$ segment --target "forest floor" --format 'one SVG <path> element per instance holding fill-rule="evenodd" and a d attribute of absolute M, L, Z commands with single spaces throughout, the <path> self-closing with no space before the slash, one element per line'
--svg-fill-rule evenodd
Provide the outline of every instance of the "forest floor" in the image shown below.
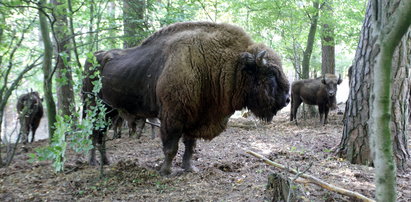
<path fill-rule="evenodd" d="M 331 112 L 328 125 L 324 126 L 320 125 L 317 119 L 300 120 L 298 127 L 288 121 L 288 112 L 280 112 L 270 124 L 261 123 L 252 117 L 231 119 L 225 132 L 211 141 L 199 141 L 193 159 L 193 164 L 200 170 L 195 173 L 186 173 L 180 168 L 183 150 L 183 146 L 180 142 L 180 149 L 174 162 L 173 173 L 166 177 L 159 175 L 158 170 L 163 158 L 160 138 L 151 139 L 147 129 L 140 139 L 125 137 L 107 142 L 107 147 L 111 164 L 104 167 L 104 175 L 101 179 L 99 168 L 91 167 L 84 163 L 80 165 L 75 164 L 76 156 L 72 150 L 67 151 L 66 169 L 64 173 L 55 174 L 47 161 L 30 163 L 28 154 L 33 153 L 35 148 L 46 145 L 48 140 L 37 141 L 27 146 L 28 152 L 19 147 L 13 162 L 9 167 L 0 169 L 0 201 L 271 201 L 270 195 L 266 188 L 268 174 L 275 172 L 283 172 L 246 153 L 245 149 L 257 152 L 274 161 L 293 168 L 303 170 L 312 162 L 312 166 L 306 173 L 314 176 L 334 185 L 360 193 L 368 197 L 374 198 L 374 168 L 350 164 L 332 154 L 332 149 L 338 145 L 342 132 L 342 115 Z M 311 184 L 302 185 L 298 187 L 303 191 L 304 197 L 301 201 L 354 201 L 353 199 L 328 191 Z M 398 201 L 411 201 L 411 167 L 398 175 Z"/>

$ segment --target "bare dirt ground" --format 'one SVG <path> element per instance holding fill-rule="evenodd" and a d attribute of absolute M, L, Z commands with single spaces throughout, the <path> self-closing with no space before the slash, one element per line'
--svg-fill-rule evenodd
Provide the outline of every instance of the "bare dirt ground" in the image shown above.
<path fill-rule="evenodd" d="M 39 162 L 29 163 L 28 153 L 32 153 L 35 148 L 48 144 L 46 140 L 38 141 L 28 146 L 28 152 L 23 152 L 20 147 L 13 163 L 10 167 L 0 169 L 0 201 L 272 201 L 266 189 L 267 177 L 270 173 L 279 172 L 276 168 L 267 165 L 260 160 L 245 153 L 245 148 L 257 152 L 276 162 L 302 170 L 312 162 L 312 166 L 306 173 L 333 184 L 362 194 L 368 197 L 374 198 L 374 168 L 358 165 L 352 165 L 332 154 L 331 150 L 339 143 L 342 132 L 342 116 L 332 112 L 327 126 L 320 125 L 317 119 L 301 120 L 299 127 L 288 121 L 288 113 L 282 112 L 269 124 L 260 123 L 252 118 L 231 119 L 228 128 L 218 137 L 211 141 L 198 141 L 193 163 L 200 171 L 196 173 L 184 173 L 180 168 L 183 150 L 182 143 L 174 163 L 172 176 L 163 177 L 158 174 L 158 170 L 163 158 L 161 147 L 161 142 L 159 138 L 152 140 L 147 129 L 141 140 L 127 137 L 107 142 L 108 152 L 112 164 L 104 167 L 104 177 L 100 179 L 99 169 L 86 164 L 76 165 L 74 151 L 67 151 L 66 172 L 57 174 L 51 169 L 50 162 Z M 354 201 L 354 200 L 325 190 L 314 185 L 299 185 L 305 195 L 303 201 Z M 398 201 L 411 201 L 411 168 L 398 175 Z"/>

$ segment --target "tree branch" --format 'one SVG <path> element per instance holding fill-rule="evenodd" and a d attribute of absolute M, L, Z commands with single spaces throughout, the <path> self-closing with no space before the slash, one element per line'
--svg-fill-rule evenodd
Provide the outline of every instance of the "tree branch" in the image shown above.
<path fill-rule="evenodd" d="M 361 194 L 342 188 L 336 186 L 328 183 L 308 174 L 301 173 L 300 177 L 304 178 L 305 180 L 304 182 L 314 184 L 319 186 L 325 189 L 347 196 L 354 197 L 363 201 L 368 202 L 375 202 L 374 200 L 367 197 Z M 283 170 L 287 170 L 289 172 L 295 174 L 300 173 L 296 170 L 287 167 L 283 165 L 272 161 L 257 153 L 247 150 L 246 149 L 246 153 L 250 154 L 264 161 L 265 163 L 275 167 Z M 303 182 L 301 181 L 297 180 L 297 182 Z"/>

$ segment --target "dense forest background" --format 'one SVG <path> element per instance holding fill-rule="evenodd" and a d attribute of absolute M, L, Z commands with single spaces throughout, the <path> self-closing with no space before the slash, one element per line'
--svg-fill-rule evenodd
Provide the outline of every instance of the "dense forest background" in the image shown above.
<path fill-rule="evenodd" d="M 283 57 L 285 68 L 290 77 L 299 78 L 298 74 L 301 70 L 301 63 L 306 46 L 311 21 L 317 11 L 311 1 L 136 1 L 96 1 L 58 1 L 40 6 L 36 1 L 2 1 L 0 10 L 1 30 L 1 65 L 5 67 L 12 66 L 8 80 L 12 81 L 24 68 L 33 64 L 39 64 L 43 55 L 43 46 L 38 17 L 38 10 L 46 15 L 47 23 L 50 27 L 49 33 L 53 43 L 53 69 L 57 68 L 57 56 L 61 56 L 64 64 L 68 66 L 73 76 L 74 91 L 78 94 L 82 67 L 88 54 L 98 50 L 105 50 L 138 45 L 138 42 L 160 28 L 175 22 L 194 21 L 208 21 L 233 23 L 242 27 L 251 35 L 254 40 L 269 45 Z M 332 34 L 336 48 L 335 61 L 335 70 L 345 76 L 354 56 L 362 21 L 364 17 L 366 1 L 332 1 L 332 12 L 325 12 L 323 7 L 318 16 L 318 31 L 324 30 L 324 23 L 333 28 Z M 27 92 L 30 88 L 41 92 L 43 88 L 43 73 L 40 67 L 36 66 L 26 75 L 13 95 L 13 100 L 17 95 Z M 318 32 L 315 36 L 309 73 L 311 77 L 321 75 L 321 36 Z M 55 84 L 63 83 L 65 80 L 54 76 Z M 132 32 L 128 31 L 128 26 L 132 24 L 135 28 Z"/>
<path fill-rule="evenodd" d="M 404 2 L 399 0 L 376 2 L 361 0 L 303 0 L 299 1 L 277 0 L 166 0 L 88 0 L 84 1 L 70 0 L 33 1 L 29 0 L 2 0 L 0 4 L 0 124 L 0 136 L 7 148 L 6 154 L 0 149 L 0 167 L 10 164 L 10 136 L 17 133 L 16 128 L 11 128 L 6 124 L 13 120 L 5 118 L 7 113 L 14 110 L 18 96 L 31 91 L 38 91 L 44 100 L 46 112 L 49 141 L 55 143 L 52 149 L 37 151 L 41 158 L 60 159 L 54 162 L 55 170 L 63 170 L 66 142 L 76 142 L 78 151 L 90 149 L 90 142 L 87 135 L 76 133 L 77 129 L 90 129 L 90 123 L 81 122 L 81 89 L 84 76 L 84 64 L 86 60 L 92 60 L 94 51 L 135 47 L 144 39 L 161 28 L 177 22 L 198 21 L 210 21 L 220 23 L 231 23 L 242 27 L 254 40 L 268 45 L 281 55 L 284 69 L 290 81 L 317 77 L 326 73 L 340 74 L 347 81 L 350 74 L 349 89 L 342 89 L 350 94 L 345 109 L 343 122 L 338 122 L 343 129 L 337 133 L 343 136 L 336 150 L 337 155 L 353 163 L 375 165 L 369 138 L 372 130 L 379 131 L 373 115 L 377 108 L 373 104 L 374 96 L 387 98 L 380 92 L 393 97 L 385 99 L 387 106 L 390 101 L 391 119 L 382 120 L 388 124 L 385 138 L 393 137 L 394 142 L 385 146 L 394 147 L 394 159 L 400 171 L 406 170 L 409 157 L 407 133 L 408 135 L 409 64 L 411 32 L 408 30 L 404 36 L 399 36 L 394 54 L 392 69 L 386 73 L 388 81 L 375 83 L 389 83 L 392 92 L 375 90 L 373 82 L 384 78 L 383 69 L 377 68 L 380 63 L 380 43 L 384 45 L 384 30 L 391 22 L 395 22 L 398 6 Z M 391 168 L 391 173 L 396 173 L 395 169 Z M 378 8 L 384 8 L 380 14 Z"/>

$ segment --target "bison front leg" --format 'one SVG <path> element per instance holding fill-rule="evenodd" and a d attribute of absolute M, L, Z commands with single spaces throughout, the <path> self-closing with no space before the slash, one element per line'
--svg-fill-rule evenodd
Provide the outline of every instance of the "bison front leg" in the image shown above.
<path fill-rule="evenodd" d="M 163 145 L 163 151 L 165 158 L 160 170 L 160 174 L 163 175 L 168 175 L 172 172 L 171 171 L 172 162 L 178 150 L 178 145 L 180 137 L 181 139 L 182 133 L 181 129 L 168 129 L 167 130 L 165 126 L 161 128 L 161 137 Z"/>
<path fill-rule="evenodd" d="M 96 166 L 98 164 L 96 160 L 96 146 L 93 142 L 93 148 L 90 150 L 89 155 L 89 165 L 92 166 Z"/>
<path fill-rule="evenodd" d="M 325 125 L 327 115 L 326 117 L 325 113 L 326 109 L 323 105 L 318 105 L 318 107 L 320 118 L 320 124 L 321 124 Z M 325 117 L 323 120 L 324 114 L 325 116 Z"/>
<path fill-rule="evenodd" d="M 32 138 L 30 142 L 31 143 L 33 143 L 35 138 L 35 134 L 36 130 L 33 130 L 32 133 Z"/>
<path fill-rule="evenodd" d="M 185 145 L 185 152 L 183 156 L 182 168 L 186 171 L 189 172 L 197 172 L 198 170 L 194 165 L 193 167 L 192 162 L 191 160 L 196 144 L 196 139 L 192 138 L 188 138 L 184 137 L 184 141 L 183 141 Z"/>
<path fill-rule="evenodd" d="M 155 126 L 151 125 L 151 139 L 155 139 L 156 135 L 155 130 Z"/>
<path fill-rule="evenodd" d="M 324 119 L 323 123 L 324 125 L 328 123 L 327 119 L 328 121 L 328 118 L 329 108 L 327 107 L 325 107 L 324 114 Z"/>
<path fill-rule="evenodd" d="M 102 164 L 104 165 L 108 165 L 109 163 L 109 162 L 106 151 L 106 141 L 105 134 L 101 134 L 102 137 L 101 142 L 98 147 L 101 158 Z"/>
<path fill-rule="evenodd" d="M 90 151 L 89 161 L 89 165 L 93 166 L 97 166 L 98 164 L 97 160 L 96 159 L 96 149 L 98 149 L 101 157 L 101 161 L 104 165 L 108 165 L 109 163 L 106 152 L 105 137 L 105 133 L 100 131 L 96 131 L 98 132 L 93 132 L 92 137 L 92 143 L 93 147 Z"/>
<path fill-rule="evenodd" d="M 302 100 L 297 98 L 292 97 L 291 105 L 290 116 L 290 121 L 291 121 L 295 120 L 295 124 L 298 125 L 297 118 L 297 113 L 298 109 L 302 102 Z"/>
<path fill-rule="evenodd" d="M 145 120 L 144 118 L 142 119 L 136 119 L 136 125 L 137 129 L 135 131 L 137 135 L 138 136 L 136 136 L 138 140 L 141 136 L 143 132 L 145 124 Z"/>

